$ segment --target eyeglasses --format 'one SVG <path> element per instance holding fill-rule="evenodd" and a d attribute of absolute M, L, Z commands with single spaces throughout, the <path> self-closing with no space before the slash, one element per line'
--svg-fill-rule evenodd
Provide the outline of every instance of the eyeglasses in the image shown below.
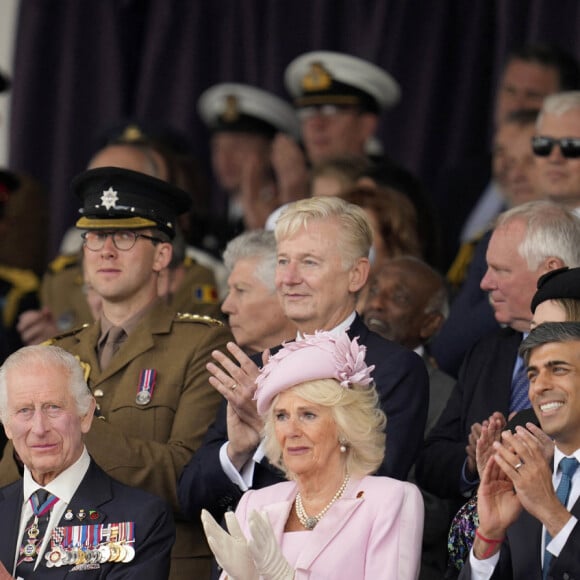
<path fill-rule="evenodd" d="M 580 158 L 580 138 L 566 138 L 556 139 L 551 137 L 539 136 L 534 136 L 532 139 L 532 148 L 535 156 L 546 157 L 550 155 L 555 144 L 559 145 L 562 155 L 566 158 Z"/>
<path fill-rule="evenodd" d="M 92 251 L 99 251 L 104 247 L 107 237 L 110 236 L 116 249 L 123 251 L 131 250 L 135 245 L 139 238 L 144 238 L 150 240 L 155 244 L 164 241 L 159 238 L 129 230 L 116 230 L 112 231 L 88 231 L 81 234 L 85 247 Z"/>
<path fill-rule="evenodd" d="M 297 115 L 300 121 L 304 121 L 318 116 L 326 118 L 338 115 L 339 113 L 347 111 L 359 111 L 358 107 L 350 105 L 339 105 L 327 104 L 324 105 L 301 107 L 297 109 Z"/>

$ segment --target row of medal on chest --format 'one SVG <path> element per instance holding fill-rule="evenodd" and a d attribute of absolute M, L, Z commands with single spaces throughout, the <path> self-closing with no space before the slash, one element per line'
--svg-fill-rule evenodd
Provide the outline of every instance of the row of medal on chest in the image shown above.
<path fill-rule="evenodd" d="M 94 547 L 64 547 L 60 545 L 53 546 L 49 552 L 45 554 L 46 564 L 47 567 L 56 567 L 72 565 L 113 563 L 127 563 L 133 560 L 135 556 L 135 550 L 131 544 L 127 543 L 122 543 L 110 542 Z"/>

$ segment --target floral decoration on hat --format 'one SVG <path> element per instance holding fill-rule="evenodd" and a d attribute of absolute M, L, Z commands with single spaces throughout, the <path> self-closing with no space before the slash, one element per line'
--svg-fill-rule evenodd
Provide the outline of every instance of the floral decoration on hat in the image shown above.
<path fill-rule="evenodd" d="M 263 413 L 277 394 L 286 389 L 308 381 L 328 378 L 337 380 L 343 388 L 349 388 L 355 385 L 368 386 L 373 382 L 372 373 L 374 365 L 368 366 L 365 361 L 366 347 L 359 344 L 357 338 L 351 340 L 345 332 L 334 334 L 327 331 L 318 331 L 312 335 L 305 335 L 302 339 L 284 344 L 282 349 L 268 360 L 257 379 L 257 389 L 254 397 L 258 402 L 258 412 Z"/>

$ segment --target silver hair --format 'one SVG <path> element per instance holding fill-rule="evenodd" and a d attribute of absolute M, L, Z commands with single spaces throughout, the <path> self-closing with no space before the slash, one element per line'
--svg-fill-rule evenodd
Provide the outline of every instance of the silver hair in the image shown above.
<path fill-rule="evenodd" d="M 544 100 L 536 122 L 536 127 L 539 131 L 544 113 L 545 114 L 561 115 L 573 110 L 580 109 L 580 91 L 567 91 L 557 93 L 547 96 Z"/>
<path fill-rule="evenodd" d="M 532 201 L 517 206 L 501 214 L 497 219 L 496 228 L 502 226 L 514 220 L 522 220 L 526 226 L 524 237 L 518 248 L 519 254 L 525 259 L 530 270 L 536 270 L 543 260 L 552 257 L 561 259 L 566 266 L 573 267 L 580 266 L 580 218 L 561 205 L 550 201 Z"/>
<path fill-rule="evenodd" d="M 10 371 L 19 371 L 23 373 L 32 365 L 39 365 L 46 368 L 57 367 L 61 369 L 68 380 L 69 390 L 74 399 L 79 416 L 85 416 L 90 408 L 93 400 L 93 396 L 84 378 L 84 373 L 78 359 L 58 346 L 45 346 L 35 345 L 21 348 L 8 357 L 0 368 L 0 421 L 5 424 L 8 417 L 8 391 L 7 376 Z"/>
<path fill-rule="evenodd" d="M 252 230 L 241 234 L 230 241 L 227 245 L 223 255 L 223 259 L 226 269 L 230 272 L 233 270 L 237 262 L 242 259 L 258 259 L 259 262 L 254 272 L 255 277 L 262 282 L 272 293 L 275 292 L 275 271 L 277 260 L 276 240 L 273 232 L 264 230 Z"/>

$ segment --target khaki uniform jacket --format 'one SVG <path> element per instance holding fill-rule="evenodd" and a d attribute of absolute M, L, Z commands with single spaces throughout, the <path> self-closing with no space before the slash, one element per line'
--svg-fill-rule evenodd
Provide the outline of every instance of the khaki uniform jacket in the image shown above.
<path fill-rule="evenodd" d="M 220 394 L 210 385 L 205 364 L 211 360 L 211 352 L 215 349 L 224 350 L 226 342 L 233 339 L 228 329 L 213 319 L 192 315 L 176 315 L 173 310 L 158 302 L 146 315 L 120 348 L 105 371 L 100 371 L 96 350 L 100 329 L 100 322 L 50 340 L 52 344 L 59 346 L 79 357 L 99 406 L 98 415 L 85 439 L 88 451 L 99 466 L 109 475 L 125 484 L 141 488 L 162 497 L 178 511 L 176 483 L 182 469 L 200 445 L 208 426 L 213 422 L 220 400 Z M 210 556 L 199 522 L 187 523 L 177 513 L 177 539 L 174 547 L 171 578 L 189 578 L 184 573 L 174 574 L 175 558 L 186 559 L 179 565 L 192 566 L 192 557 Z M 144 369 L 156 369 L 157 377 L 151 401 L 144 405 L 136 403 L 140 373 Z M 5 485 L 20 477 L 9 444 L 0 465 L 0 485 Z"/>

